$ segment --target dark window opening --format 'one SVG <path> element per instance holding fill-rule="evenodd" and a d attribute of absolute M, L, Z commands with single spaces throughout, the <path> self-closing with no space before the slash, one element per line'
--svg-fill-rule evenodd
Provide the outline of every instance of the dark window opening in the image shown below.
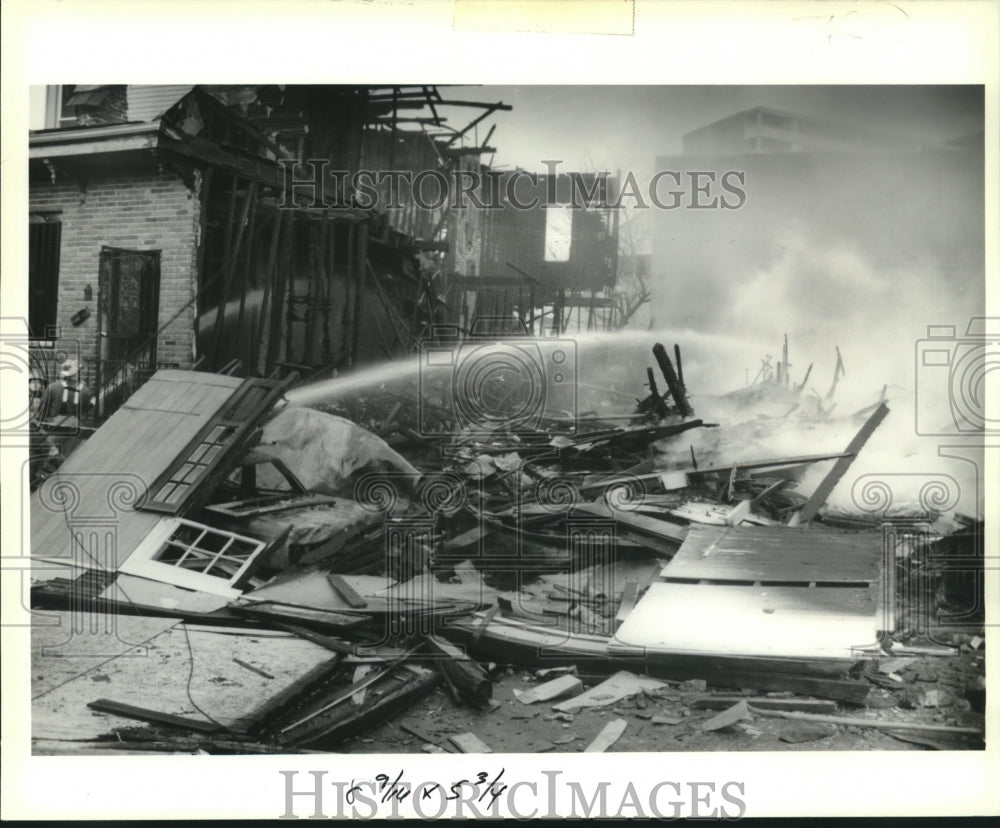
<path fill-rule="evenodd" d="M 29 227 L 29 334 L 32 339 L 55 339 L 57 324 L 61 223 L 57 220 L 36 214 L 31 216 Z"/>

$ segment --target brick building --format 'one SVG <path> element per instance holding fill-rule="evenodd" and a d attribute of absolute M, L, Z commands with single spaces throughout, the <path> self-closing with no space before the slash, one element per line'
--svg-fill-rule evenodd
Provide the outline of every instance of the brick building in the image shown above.
<path fill-rule="evenodd" d="M 313 203 L 310 188 L 288 186 L 314 173 L 302 160 L 327 160 L 327 193 L 338 190 L 332 171 L 478 169 L 485 147 L 466 146 L 466 130 L 435 131 L 445 120 L 437 107 L 477 107 L 483 111 L 474 124 L 506 105 L 444 100 L 435 87 L 123 86 L 48 86 L 45 127 L 30 135 L 30 220 L 29 327 L 36 344 L 36 371 L 47 380 L 64 351 L 80 352 L 83 377 L 96 391 L 101 418 L 158 367 L 200 368 L 261 376 L 289 370 L 318 374 L 405 354 L 446 315 L 451 281 L 477 275 L 481 255 L 480 220 L 474 209 L 449 210 L 447 204 L 426 208 L 408 196 L 397 209 L 328 209 Z M 429 117 L 405 117 L 423 107 Z"/>

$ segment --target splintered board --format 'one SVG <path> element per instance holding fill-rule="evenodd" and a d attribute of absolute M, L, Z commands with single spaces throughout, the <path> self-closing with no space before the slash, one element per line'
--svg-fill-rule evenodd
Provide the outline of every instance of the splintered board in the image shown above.
<path fill-rule="evenodd" d="M 609 652 L 624 654 L 681 654 L 816 659 L 853 659 L 857 649 L 876 643 L 880 619 L 871 589 L 864 587 L 789 587 L 659 583 L 652 585 L 619 629 L 609 645 Z"/>
<path fill-rule="evenodd" d="M 661 573 L 664 580 L 785 583 L 831 583 L 863 585 L 878 582 L 882 553 L 881 533 L 845 533 L 803 528 L 777 527 L 724 527 L 692 525 L 682 546 Z"/>

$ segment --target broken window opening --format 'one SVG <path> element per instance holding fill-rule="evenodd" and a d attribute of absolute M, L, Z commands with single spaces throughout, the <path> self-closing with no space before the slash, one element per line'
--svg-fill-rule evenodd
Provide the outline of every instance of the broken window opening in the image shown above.
<path fill-rule="evenodd" d="M 267 542 L 180 518 L 164 518 L 121 567 L 120 571 L 185 588 L 227 596 L 237 596 L 250 584 L 253 574 L 262 562 Z"/>

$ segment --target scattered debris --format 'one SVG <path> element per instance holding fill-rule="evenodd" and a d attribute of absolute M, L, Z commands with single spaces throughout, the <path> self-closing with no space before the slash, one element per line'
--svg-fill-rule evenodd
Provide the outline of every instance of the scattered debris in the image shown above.
<path fill-rule="evenodd" d="M 488 706 L 492 695 L 492 682 L 485 670 L 457 647 L 435 635 L 429 635 L 425 639 L 430 650 L 441 657 L 436 663 L 441 669 L 450 686 L 454 686 L 459 697 L 474 707 L 482 709 Z"/>
<path fill-rule="evenodd" d="M 901 669 L 911 663 L 910 659 L 898 658 L 880 661 L 877 668 L 880 673 L 890 675 L 890 676 L 896 673 Z"/>
<path fill-rule="evenodd" d="M 853 717 L 842 717 L 779 711 L 771 711 L 755 708 L 750 708 L 751 712 L 791 719 L 813 722 L 827 723 L 848 726 L 884 729 L 911 730 L 920 730 L 959 734 L 982 735 L 984 729 L 977 727 L 967 727 L 944 725 L 922 722 L 904 722 L 898 721 L 892 722 L 873 719 L 865 719 Z"/>
<path fill-rule="evenodd" d="M 580 692 L 583 688 L 583 683 L 574 675 L 564 675 L 526 691 L 514 689 L 514 697 L 523 704 L 531 704 L 543 701 L 547 701 Z"/>
<path fill-rule="evenodd" d="M 693 699 L 687 702 L 688 706 L 693 709 L 726 710 L 736 704 L 744 703 L 763 710 L 776 710 L 833 713 L 838 708 L 835 702 L 827 700 L 784 698 L 717 696 L 705 696 Z"/>
<path fill-rule="evenodd" d="M 584 752 L 604 752 L 609 748 L 615 744 L 627 728 L 627 722 L 623 719 L 616 719 L 607 723 L 595 739 L 586 747 Z"/>
<path fill-rule="evenodd" d="M 270 679 L 276 678 L 271 674 L 240 659 L 234 657 L 233 662 L 240 666 L 265 678 Z"/>
<path fill-rule="evenodd" d="M 740 721 L 751 719 L 751 713 L 746 701 L 741 701 L 701 724 L 701 729 L 705 731 L 713 731 L 729 727 Z"/>
<path fill-rule="evenodd" d="M 647 690 L 652 691 L 658 690 L 666 686 L 663 682 L 633 674 L 622 670 L 600 684 L 581 694 L 554 706 L 554 710 L 565 713 L 585 707 L 601 707 L 642 693 Z"/>
<path fill-rule="evenodd" d="M 474 734 L 472 732 L 450 736 L 449 739 L 462 753 L 493 753 L 492 749 L 481 740 Z"/>
<path fill-rule="evenodd" d="M 566 666 L 547 668 L 535 670 L 535 675 L 540 678 L 544 678 L 549 676 L 569 674 L 576 675 L 577 673 L 577 669 L 575 665 L 570 665 Z"/>
<path fill-rule="evenodd" d="M 148 709 L 106 699 L 99 699 L 86 704 L 90 708 L 99 711 L 183 729 L 205 733 L 216 733 L 225 729 L 221 724 L 171 715 Z"/>
<path fill-rule="evenodd" d="M 554 701 L 545 727 L 578 727 L 589 716 L 634 716 L 657 726 L 760 736 L 752 715 L 784 717 L 777 737 L 788 744 L 827 738 L 837 725 L 980 735 L 982 727 L 835 716 L 839 701 L 865 705 L 875 717 L 892 706 L 943 718 L 939 710 L 978 716 L 985 706 L 985 686 L 973 673 L 945 688 L 935 667 L 947 658 L 981 659 L 982 635 L 955 636 L 951 647 L 884 630 L 882 536 L 877 519 L 832 511 L 825 501 L 889 411 L 883 400 L 857 413 L 869 417 L 844 451 L 782 457 L 734 454 L 734 446 L 754 444 L 755 428 L 787 428 L 803 387 L 789 384 L 787 354 L 779 366 L 782 379 L 752 392 L 777 395 L 787 414 L 740 426 L 728 442 L 709 440 L 727 427 L 697 419 L 680 358 L 658 343 L 652 352 L 667 388 L 661 396 L 650 365 L 649 396 L 626 413 L 601 407 L 573 419 L 549 411 L 526 427 L 444 428 L 430 437 L 408 423 L 406 392 L 385 388 L 364 403 L 374 432 L 340 414 L 281 403 L 295 379 L 246 379 L 187 371 L 159 371 L 34 492 L 32 542 L 39 561 L 31 597 L 41 608 L 181 619 L 191 625 L 317 648 L 323 661 L 289 684 L 266 659 L 224 656 L 277 688 L 237 729 L 99 699 L 91 709 L 215 737 L 220 731 L 250 752 L 332 750 L 393 720 L 427 697 L 452 717 L 484 710 L 482 736 L 494 742 L 486 723 L 535 720 L 522 706 Z M 114 559 L 93 568 L 78 554 L 75 569 L 50 571 L 46 561 L 75 541 L 68 521 L 43 520 L 63 475 L 83 475 L 82 502 L 89 509 L 106 493 L 85 474 L 96 467 L 154 482 L 122 512 Z M 427 753 L 491 751 L 479 736 L 433 718 L 422 726 L 399 722 Z M 585 750 L 605 752 L 624 734 L 627 720 L 616 717 Z M 117 450 L 126 433 L 134 440 L 169 433 L 156 453 Z M 227 752 L 223 742 L 158 736 L 156 743 Z M 828 460 L 834 465 L 812 492 L 797 489 L 809 467 Z M 977 531 L 973 521 L 956 522 L 964 539 Z M 568 732 L 540 750 L 578 740 Z M 720 711 L 699 725 L 691 712 Z M 817 403 L 812 417 L 826 418 L 831 408 Z M 192 395 L 185 413 L 176 407 L 182 393 Z M 429 417 L 445 416 L 427 399 Z M 509 687 L 520 676 L 531 687 Z"/>

